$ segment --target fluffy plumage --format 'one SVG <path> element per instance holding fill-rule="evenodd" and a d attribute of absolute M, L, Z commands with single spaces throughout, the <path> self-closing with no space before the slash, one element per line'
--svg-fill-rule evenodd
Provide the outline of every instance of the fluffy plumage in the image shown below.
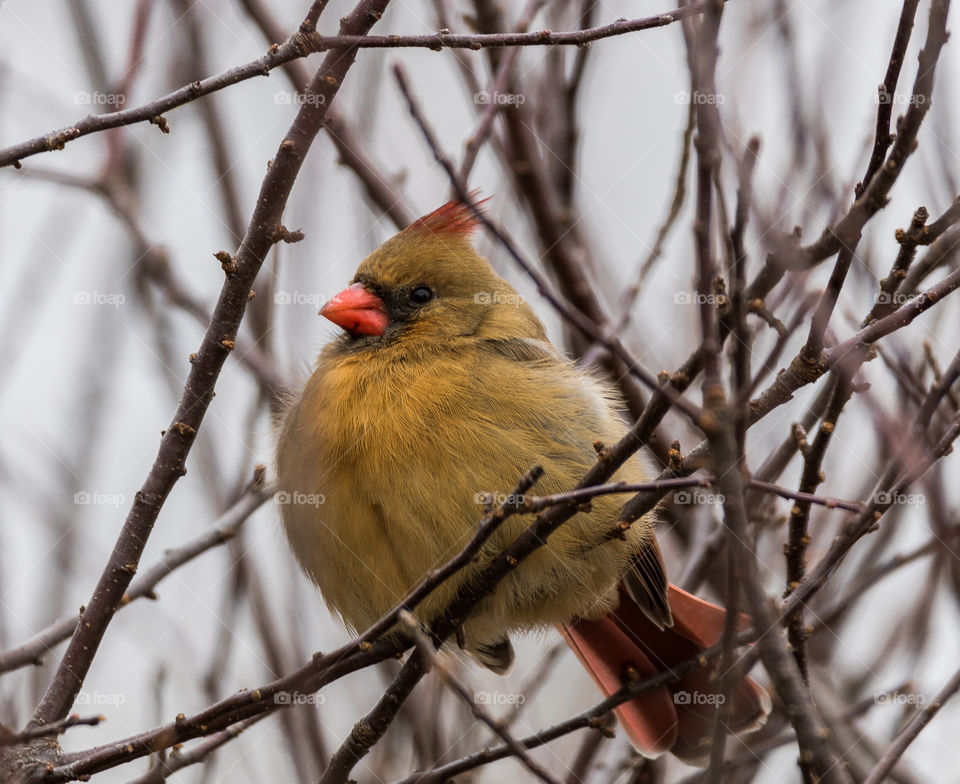
<path fill-rule="evenodd" d="M 579 370 L 549 343 L 541 321 L 511 286 L 476 253 L 469 240 L 474 223 L 465 206 L 449 203 L 410 226 L 362 262 L 349 288 L 320 312 L 348 330 L 323 349 L 305 389 L 286 415 L 277 451 L 278 488 L 289 493 L 326 497 L 322 507 L 293 503 L 282 506 L 283 521 L 295 554 L 330 606 L 352 628 L 361 632 L 395 604 L 429 570 L 445 562 L 464 546 L 482 513 L 481 494 L 492 491 L 507 492 L 534 463 L 546 470 L 535 491 L 542 494 L 568 491 L 596 460 L 594 441 L 615 442 L 625 429 L 615 397 L 606 385 Z M 595 498 L 591 511 L 577 513 L 479 605 L 464 627 L 465 647 L 480 663 L 501 672 L 513 661 L 507 633 L 603 617 L 625 601 L 647 613 L 653 629 L 671 625 L 667 584 L 650 520 L 637 521 L 622 538 L 611 536 L 623 501 L 614 495 Z M 453 576 L 415 610 L 422 619 L 430 622 L 479 571 L 478 564 Z M 513 516 L 491 539 L 486 554 L 498 552 L 525 529 L 530 520 Z M 620 469 L 614 479 L 640 483 L 649 477 L 637 456 Z M 576 648 L 579 630 L 567 626 L 567 638 Z M 617 585 L 629 573 L 624 595 Z"/>
<path fill-rule="evenodd" d="M 469 245 L 465 211 L 449 204 L 392 240 L 361 264 L 355 277 L 406 317 L 392 322 L 383 336 L 340 336 L 323 351 L 301 397 L 288 414 L 277 458 L 282 489 L 326 498 L 323 507 L 289 504 L 282 511 L 294 550 L 332 608 L 355 630 L 361 631 L 391 607 L 426 571 L 445 562 L 465 545 L 483 512 L 480 493 L 510 490 L 523 473 L 538 462 L 546 469 L 537 493 L 561 492 L 570 488 L 596 460 L 593 440 L 615 441 L 624 429 L 607 388 L 577 370 L 548 343 L 541 321 L 511 287 Z M 630 530 L 627 542 L 609 536 L 621 502 L 611 496 L 596 499 L 590 514 L 579 513 L 497 591 L 465 626 L 468 649 L 498 640 L 505 630 L 552 625 L 578 615 L 602 615 L 613 606 L 616 579 L 653 535 L 646 521 Z M 417 611 L 429 621 L 479 566 L 440 587 Z M 493 537 L 489 550 L 501 550 L 530 523 L 515 516 Z M 396 293 L 429 284 L 436 297 L 420 309 L 409 309 Z M 646 474 L 635 459 L 616 478 L 641 482 Z"/>

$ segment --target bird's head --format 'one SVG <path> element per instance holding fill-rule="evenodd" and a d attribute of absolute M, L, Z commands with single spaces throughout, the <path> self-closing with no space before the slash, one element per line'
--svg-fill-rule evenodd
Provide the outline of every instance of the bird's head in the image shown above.
<path fill-rule="evenodd" d="M 450 202 L 418 220 L 382 245 L 360 264 L 350 286 L 327 302 L 319 313 L 348 332 L 350 343 L 380 345 L 407 338 L 422 340 L 450 338 L 469 335 L 496 338 L 544 338 L 543 327 L 531 309 L 510 285 L 496 274 L 488 262 L 476 252 L 470 239 L 478 223 L 469 206 L 459 202 Z"/>

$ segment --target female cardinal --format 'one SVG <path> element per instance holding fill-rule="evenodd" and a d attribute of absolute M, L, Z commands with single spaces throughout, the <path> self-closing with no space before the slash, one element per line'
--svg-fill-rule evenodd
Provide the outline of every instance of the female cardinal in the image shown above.
<path fill-rule="evenodd" d="M 364 630 L 397 603 L 427 572 L 453 557 L 474 533 L 487 492 L 514 487 L 519 477 L 536 463 L 546 469 L 537 492 L 556 493 L 571 489 L 596 460 L 595 441 L 614 442 L 626 431 L 612 389 L 580 370 L 550 343 L 540 320 L 517 293 L 474 249 L 469 238 L 477 223 L 466 205 L 450 202 L 412 224 L 362 261 L 350 286 L 327 302 L 319 313 L 346 331 L 321 352 L 312 376 L 285 416 L 277 452 L 278 487 L 291 501 L 280 508 L 293 551 L 330 606 L 354 630 Z M 636 521 L 623 536 L 613 536 L 621 506 L 614 496 L 600 496 L 561 527 L 475 608 L 457 639 L 475 660 L 497 673 L 506 672 L 514 657 L 508 633 L 556 625 L 605 694 L 618 690 L 626 677 L 646 677 L 688 658 L 721 638 L 725 612 L 668 584 L 650 519 Z M 709 751 L 714 705 L 722 699 L 711 672 L 699 670 L 669 686 L 647 692 L 618 708 L 620 720 L 637 749 L 651 757 L 669 750 L 681 758 L 699 762 Z M 733 732 L 760 725 L 770 705 L 766 693 L 747 678 L 735 688 L 726 721 Z M 414 609 L 423 622 L 436 618 L 483 566 L 482 562 L 456 573 Z M 499 552 L 523 531 L 528 522 L 512 516 L 491 539 L 490 551 Z M 636 456 L 618 471 L 614 479 L 643 483 L 649 474 Z M 295 502 L 301 498 L 325 500 L 322 505 Z"/>

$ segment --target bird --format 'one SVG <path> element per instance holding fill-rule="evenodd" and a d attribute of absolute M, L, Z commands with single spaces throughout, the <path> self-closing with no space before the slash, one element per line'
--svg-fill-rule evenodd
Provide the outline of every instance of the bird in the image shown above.
<path fill-rule="evenodd" d="M 281 418 L 275 458 L 277 488 L 288 499 L 319 499 L 322 503 L 282 503 L 279 512 L 293 553 L 330 608 L 352 630 L 361 633 L 396 605 L 425 575 L 458 554 L 473 534 L 493 491 L 506 491 L 534 464 L 544 469 L 536 491 L 547 495 L 570 490 L 597 460 L 596 443 L 615 443 L 628 430 L 623 408 L 612 386 L 578 366 L 551 342 L 532 306 L 476 250 L 471 239 L 479 223 L 473 207 L 456 199 L 415 221 L 362 260 L 347 288 L 325 302 L 319 314 L 343 330 L 321 350 L 311 375 Z M 593 498 L 503 579 L 463 622 L 455 644 L 482 667 L 504 675 L 515 660 L 510 634 L 557 628 L 604 694 L 611 695 L 632 678 L 651 676 L 695 655 L 721 639 L 726 611 L 669 584 L 650 514 L 618 530 L 622 499 L 608 495 Z M 622 703 L 615 711 L 634 748 L 650 758 L 667 752 L 699 765 L 708 758 L 715 706 L 725 698 L 709 666 Z M 771 705 L 765 689 L 745 677 L 734 687 L 725 720 L 733 733 L 761 727 Z M 474 584 L 485 563 L 482 557 L 439 585 L 412 610 L 424 624 L 439 618 L 461 591 Z M 493 533 L 484 553 L 498 554 L 528 526 L 523 516 L 511 516 Z M 611 480 L 641 484 L 652 474 L 642 455 L 633 455 Z"/>

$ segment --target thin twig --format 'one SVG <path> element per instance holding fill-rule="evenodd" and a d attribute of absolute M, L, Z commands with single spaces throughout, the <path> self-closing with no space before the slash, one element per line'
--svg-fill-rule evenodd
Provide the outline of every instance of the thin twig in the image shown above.
<path fill-rule="evenodd" d="M 77 726 L 96 726 L 105 721 L 105 717 L 100 715 L 81 717 L 77 714 L 73 714 L 48 725 L 30 728 L 18 733 L 11 731 L 0 723 L 0 747 L 12 746 L 24 744 L 39 738 L 49 738 L 61 735 L 68 729 Z"/>
<path fill-rule="evenodd" d="M 910 38 L 919 0 L 904 0 L 896 34 L 884 81 L 878 88 L 878 104 L 876 128 L 874 144 L 866 173 L 856 189 L 857 198 L 861 195 L 883 163 L 891 142 L 890 123 L 892 112 L 894 95 Z"/>
<path fill-rule="evenodd" d="M 326 132 L 340 157 L 340 162 L 354 173 L 362 185 L 369 200 L 391 219 L 398 229 L 406 228 L 417 217 L 408 205 L 399 185 L 397 177 L 384 172 L 381 164 L 375 160 L 361 140 L 353 123 L 339 105 L 328 106 Z M 258 27 L 267 42 L 278 43 L 285 39 L 286 33 L 263 0 L 237 0 Z M 303 60 L 291 60 L 283 65 L 282 69 L 293 90 L 298 93 L 309 83 L 309 73 Z"/>
<path fill-rule="evenodd" d="M 233 271 L 227 274 L 215 311 L 191 367 L 178 408 L 163 437 L 155 462 L 125 521 L 114 548 L 55 675 L 30 720 L 33 727 L 66 717 L 81 687 L 107 629 L 136 570 L 150 534 L 167 497 L 177 480 L 186 473 L 185 462 L 214 394 L 214 386 L 235 342 L 254 281 L 270 248 L 284 236 L 281 220 L 286 202 L 310 145 L 324 124 L 325 106 L 331 102 L 354 60 L 356 50 L 331 52 L 324 60 L 309 90 L 323 99 L 302 104 L 267 173 L 248 230 L 235 257 Z M 341 23 L 342 33 L 365 32 L 379 16 L 388 0 L 363 0 Z"/>
<path fill-rule="evenodd" d="M 464 152 L 459 172 L 461 182 L 467 183 L 481 148 L 492 132 L 496 116 L 503 108 L 496 98 L 505 91 L 512 67 L 520 51 L 519 46 L 508 50 L 500 61 L 487 94 L 487 102 L 474 131 L 468 137 L 464 147 Z M 530 0 L 517 23 L 517 32 L 525 32 L 533 18 L 546 0 Z"/>
<path fill-rule="evenodd" d="M 689 401 L 683 398 L 670 387 L 659 383 L 656 378 L 641 367 L 629 354 L 618 339 L 609 336 L 582 312 L 553 292 L 548 282 L 523 257 L 502 229 L 497 226 L 483 212 L 466 188 L 449 159 L 442 151 L 419 106 L 412 93 L 404 68 L 396 63 L 392 69 L 407 103 L 408 108 L 438 163 L 444 168 L 460 200 L 469 207 L 481 225 L 504 247 L 525 273 L 533 280 L 541 294 L 567 322 L 595 341 L 602 344 L 625 364 L 629 372 L 650 388 L 658 392 L 698 425 L 700 416 L 700 409 Z"/>
<path fill-rule="evenodd" d="M 213 752 L 234 739 L 251 726 L 265 718 L 271 714 L 262 714 L 236 724 L 213 735 L 184 752 L 177 753 L 164 760 L 158 765 L 135 779 L 131 780 L 128 784 L 162 784 L 170 775 L 190 766 L 207 762 Z"/>
<path fill-rule="evenodd" d="M 953 697 L 960 688 L 960 670 L 958 670 L 935 696 L 932 701 L 917 712 L 903 730 L 888 747 L 877 764 L 863 782 L 863 784 L 879 784 L 886 779 L 887 775 L 909 746 L 939 711 L 947 701 Z"/>
<path fill-rule="evenodd" d="M 463 684 L 447 665 L 435 655 L 433 644 L 421 628 L 415 616 L 404 610 L 400 619 L 405 629 L 414 636 L 420 651 L 429 663 L 428 668 L 436 672 L 444 683 L 471 711 L 474 717 L 486 725 L 510 748 L 514 756 L 536 777 L 547 784 L 560 784 L 545 769 L 531 758 L 525 749 L 500 720 L 492 716 L 475 698 L 476 692 Z"/>
<path fill-rule="evenodd" d="M 121 601 L 121 608 L 140 598 L 156 599 L 155 588 L 166 576 L 211 549 L 230 540 L 255 510 L 273 495 L 274 489 L 272 485 L 257 484 L 252 487 L 215 521 L 210 529 L 186 545 L 166 552 L 160 561 L 133 581 Z M 19 646 L 0 653 L 0 674 L 28 665 L 38 665 L 43 662 L 43 657 L 53 646 L 69 638 L 77 628 L 80 619 L 74 616 L 58 620 Z"/>
<path fill-rule="evenodd" d="M 115 112 L 89 116 L 69 126 L 0 150 L 0 166 L 17 165 L 25 158 L 39 153 L 62 149 L 68 143 L 86 135 L 130 124 L 153 121 L 172 109 L 242 81 L 268 74 L 272 70 L 296 59 L 320 52 L 354 51 L 359 48 L 424 48 L 436 51 L 446 48 L 472 49 L 499 48 L 510 46 L 543 46 L 566 45 L 579 46 L 602 39 L 669 25 L 679 20 L 701 13 L 709 0 L 700 1 L 656 16 L 631 20 L 624 20 L 586 30 L 565 32 L 506 33 L 485 35 L 458 35 L 450 34 L 367 36 L 344 33 L 334 36 L 324 36 L 314 33 L 295 32 L 284 43 L 271 47 L 267 54 L 256 60 L 202 80 L 196 81 L 145 105 Z"/>
<path fill-rule="evenodd" d="M 338 678 L 369 665 L 398 655 L 409 646 L 407 641 L 397 637 L 382 638 L 384 634 L 393 628 L 403 610 L 413 608 L 447 578 L 473 561 L 483 545 L 508 517 L 520 511 L 519 501 L 542 473 L 542 469 L 534 468 L 524 476 L 502 504 L 484 515 L 475 534 L 462 550 L 443 566 L 432 571 L 387 613 L 362 635 L 344 646 L 325 655 L 317 654 L 311 662 L 293 673 L 252 691 L 234 694 L 189 717 L 179 717 L 175 722 L 111 744 L 64 756 L 63 764 L 47 773 L 47 781 L 65 781 L 112 767 L 156 751 L 157 746 L 166 747 L 223 729 L 240 720 L 282 708 L 285 703 L 276 699 L 276 694 L 315 691 Z M 474 597 L 465 597 L 459 606 L 466 613 L 506 572 L 494 574 L 489 585 L 479 584 Z M 445 637 L 454 631 L 456 624 L 447 623 Z"/>
<path fill-rule="evenodd" d="M 861 512 L 865 508 L 863 503 L 850 501 L 842 499 L 825 497 L 806 492 L 793 491 L 787 488 L 774 484 L 753 479 L 748 479 L 747 483 L 750 487 L 803 503 L 820 505 L 829 509 L 838 509 L 853 512 Z"/>
<path fill-rule="evenodd" d="M 419 648 L 415 648 L 397 675 L 385 691 L 372 710 L 356 723 L 347 738 L 332 757 L 318 784 L 346 784 L 353 768 L 359 760 L 363 758 L 387 730 L 405 700 L 426 673 L 427 669 L 425 657 Z"/>

